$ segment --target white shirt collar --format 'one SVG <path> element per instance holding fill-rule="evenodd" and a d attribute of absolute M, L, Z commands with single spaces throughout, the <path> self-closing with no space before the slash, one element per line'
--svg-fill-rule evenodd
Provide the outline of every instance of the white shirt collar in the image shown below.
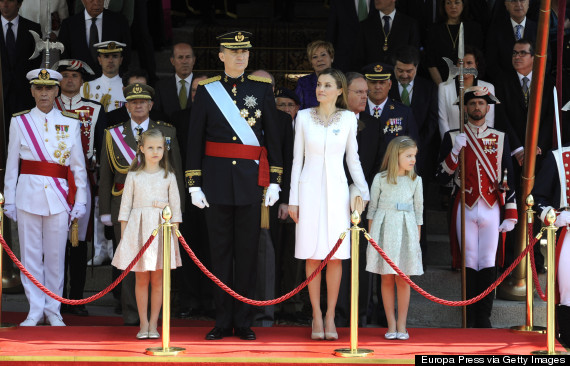
<path fill-rule="evenodd" d="M 110 82 L 115 81 L 116 81 L 118 78 L 120 82 L 121 80 L 121 85 L 122 83 L 121 78 L 119 74 L 116 75 L 110 78 L 107 76 L 103 74 L 101 76 L 102 80 L 106 80 Z"/>
<path fill-rule="evenodd" d="M 523 34 L 522 34 L 524 37 L 524 31 L 526 24 L 526 16 L 522 21 L 521 23 L 518 23 L 511 18 L 508 19 L 510 19 L 513 30 L 514 31 L 516 26 L 518 25 L 522 25 L 523 29 L 522 28 Z"/>
<path fill-rule="evenodd" d="M 517 72 L 517 75 L 519 79 L 520 84 L 522 87 L 522 81 L 523 77 L 527 77 L 529 81 L 528 83 L 528 87 L 530 88 L 530 84 L 532 80 L 532 69 L 531 72 L 527 75 L 523 75 Z"/>
<path fill-rule="evenodd" d="M 394 19 L 396 11 L 396 9 L 394 9 L 390 14 L 385 14 L 381 11 L 379 11 L 380 18 L 383 22 L 383 17 L 386 15 L 388 15 L 391 19 L 391 25 Z"/>
<path fill-rule="evenodd" d="M 408 85 L 408 92 L 411 96 L 411 94 L 413 90 L 414 80 L 412 80 Z M 398 85 L 400 96 L 403 90 L 403 85 L 399 82 L 398 81 Z"/>
<path fill-rule="evenodd" d="M 18 26 L 19 22 L 19 20 L 20 16 L 18 14 L 13 20 L 9 21 L 2 16 L 1 17 L 3 29 L 7 29 L 8 24 L 10 21 L 13 25 L 13 28 Z"/>
<path fill-rule="evenodd" d="M 41 118 L 53 117 L 56 110 L 57 110 L 56 108 L 52 108 L 47 114 L 43 112 L 36 106 L 30 111 L 33 113 L 37 116 Z"/>
<path fill-rule="evenodd" d="M 144 132 L 148 129 L 149 123 L 149 118 L 147 118 L 147 119 L 140 124 L 140 125 L 135 122 L 131 119 L 131 128 L 134 136 L 137 137 L 137 133 L 136 128 L 140 126 L 141 128 L 142 126 L 143 130 L 142 132 Z"/>
<path fill-rule="evenodd" d="M 193 73 L 191 73 L 188 77 L 184 79 L 190 86 L 193 77 Z M 179 85 L 181 79 L 175 72 L 175 77 L 177 85 Z"/>
<path fill-rule="evenodd" d="M 374 107 L 378 106 L 377 105 L 373 103 L 369 98 L 368 100 L 368 104 L 370 112 L 370 116 L 374 114 Z M 384 107 L 389 98 L 386 98 L 378 107 L 380 108 L 380 112 L 381 114 L 384 109 Z"/>
<path fill-rule="evenodd" d="M 84 10 L 84 14 L 86 22 L 87 24 L 87 21 L 91 21 L 92 17 L 88 14 L 87 10 Z M 101 19 L 102 21 L 103 12 L 102 12 L 95 18 L 97 19 L 96 23 L 98 23 Z M 89 25 L 91 24 L 89 23 L 88 23 Z"/>

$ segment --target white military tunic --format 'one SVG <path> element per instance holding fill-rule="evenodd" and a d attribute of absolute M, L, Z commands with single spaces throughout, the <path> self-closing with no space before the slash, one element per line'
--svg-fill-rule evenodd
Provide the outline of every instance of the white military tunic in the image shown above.
<path fill-rule="evenodd" d="M 102 74 L 100 77 L 92 81 L 83 83 L 82 92 L 84 98 L 99 101 L 104 107 L 106 112 L 110 112 L 123 106 L 126 101 L 123 94 L 123 86 L 121 77 L 118 75 L 110 78 Z"/>

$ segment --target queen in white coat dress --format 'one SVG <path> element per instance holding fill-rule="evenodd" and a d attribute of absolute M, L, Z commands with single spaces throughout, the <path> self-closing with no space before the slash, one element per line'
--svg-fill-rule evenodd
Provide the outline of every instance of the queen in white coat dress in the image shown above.
<path fill-rule="evenodd" d="M 354 113 L 341 108 L 346 107 L 345 97 L 346 81 L 343 74 L 333 69 L 327 69 L 320 74 L 317 85 L 317 99 L 320 103 L 318 107 L 302 110 L 297 114 L 289 205 L 292 218 L 297 222 L 296 235 L 295 258 L 306 259 L 306 272 L 308 276 L 314 271 L 335 245 L 341 233 L 350 227 L 350 213 L 349 188 L 343 162 L 345 155 L 348 168 L 355 185 L 360 189 L 363 200 L 369 200 L 369 190 L 360 164 L 356 139 L 357 121 Z M 350 257 L 350 242 L 347 236 L 327 266 L 327 310 L 324 325 L 320 308 L 320 275 L 309 284 L 309 291 L 313 312 L 312 339 L 334 339 L 338 337 L 334 324 L 334 314 L 342 272 L 341 262 L 337 259 L 346 259 Z"/>

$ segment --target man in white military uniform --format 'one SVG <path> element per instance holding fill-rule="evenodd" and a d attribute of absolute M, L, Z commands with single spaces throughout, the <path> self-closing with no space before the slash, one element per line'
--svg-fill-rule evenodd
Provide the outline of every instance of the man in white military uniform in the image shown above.
<path fill-rule="evenodd" d="M 58 72 L 48 69 L 37 69 L 29 72 L 27 77 L 32 85 L 31 92 L 36 102 L 36 107 L 31 110 L 18 113 L 11 119 L 5 181 L 5 208 L 7 216 L 18 223 L 21 258 L 22 263 L 36 279 L 57 295 L 62 295 L 64 276 L 64 253 L 71 220 L 82 217 L 86 211 L 86 174 L 84 157 L 81 145 L 79 124 L 72 117 L 76 115 L 53 108 L 61 76 Z M 27 318 L 20 326 L 35 326 L 45 316 L 48 323 L 54 326 L 65 326 L 60 314 L 60 303 L 46 295 L 22 274 L 22 281 L 30 307 Z"/>
<path fill-rule="evenodd" d="M 113 41 L 106 41 L 93 45 L 97 48 L 98 56 L 98 61 L 102 69 L 102 75 L 98 78 L 92 81 L 83 83 L 83 97 L 87 99 L 96 100 L 102 104 L 106 112 L 110 112 L 123 106 L 126 101 L 123 94 L 123 86 L 121 78 L 119 75 L 119 70 L 123 60 L 122 50 L 127 44 Z"/>

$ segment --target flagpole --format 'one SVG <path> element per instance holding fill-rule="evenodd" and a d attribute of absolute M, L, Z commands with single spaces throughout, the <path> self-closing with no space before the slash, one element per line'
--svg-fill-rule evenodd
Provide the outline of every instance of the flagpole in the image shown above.
<path fill-rule="evenodd" d="M 466 299 L 466 277 L 465 254 L 465 155 L 464 153 L 465 149 L 462 149 L 460 153 L 460 183 L 461 205 L 461 297 L 464 302 Z M 464 133 L 465 129 L 464 94 L 464 65 L 463 61 L 464 55 L 464 34 L 463 23 L 461 23 L 459 31 L 458 52 L 459 70 L 459 74 L 460 124 L 460 132 Z M 462 327 L 466 329 L 467 323 L 467 317 L 466 306 L 462 306 Z"/>

